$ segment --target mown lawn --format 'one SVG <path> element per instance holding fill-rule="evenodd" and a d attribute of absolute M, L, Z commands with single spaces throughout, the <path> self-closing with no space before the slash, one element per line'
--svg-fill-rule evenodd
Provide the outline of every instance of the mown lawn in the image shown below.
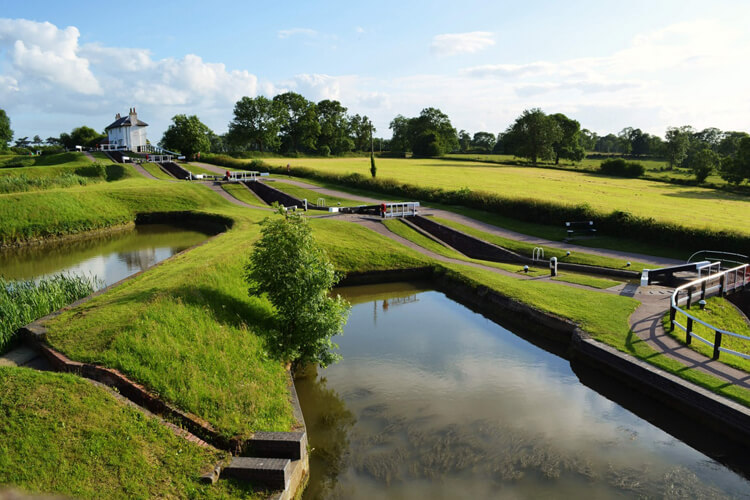
<path fill-rule="evenodd" d="M 564 170 L 527 167 L 506 167 L 497 165 L 435 159 L 403 159 L 381 158 L 377 160 L 378 177 L 422 186 L 456 190 L 463 188 L 494 193 L 512 199 L 533 198 L 557 202 L 572 206 L 586 204 L 595 209 L 608 213 L 614 210 L 621 210 L 637 215 L 699 228 L 724 229 L 750 234 L 750 218 L 744 216 L 750 209 L 748 197 L 716 190 L 637 179 L 625 179 Z M 369 177 L 369 158 L 314 158 L 284 159 L 269 158 L 267 162 L 273 164 L 290 163 L 292 167 L 303 166 L 339 174 L 358 173 Z"/>
<path fill-rule="evenodd" d="M 261 200 L 243 184 L 239 183 L 222 183 L 221 185 L 222 189 L 238 200 L 253 206 L 262 207 L 269 207 L 266 203 Z"/>
<path fill-rule="evenodd" d="M 53 493 L 80 498 L 263 498 L 243 484 L 224 480 L 210 487 L 199 482 L 199 476 L 228 454 L 200 447 L 177 436 L 155 419 L 120 401 L 106 390 L 74 375 L 40 372 L 25 368 L 0 367 L 0 449 L 0 486 L 19 488 L 30 493 Z"/>
<path fill-rule="evenodd" d="M 162 170 L 160 166 L 154 163 L 144 162 L 140 164 L 147 172 L 158 179 L 163 180 L 174 180 L 175 178 Z"/>
<path fill-rule="evenodd" d="M 321 197 L 324 201 L 324 206 L 330 207 L 335 206 L 358 206 L 364 203 L 346 198 L 337 197 L 321 193 L 315 190 L 301 187 L 289 184 L 282 181 L 277 181 L 269 184 L 272 187 L 301 200 L 307 199 L 308 203 L 317 204 Z"/>

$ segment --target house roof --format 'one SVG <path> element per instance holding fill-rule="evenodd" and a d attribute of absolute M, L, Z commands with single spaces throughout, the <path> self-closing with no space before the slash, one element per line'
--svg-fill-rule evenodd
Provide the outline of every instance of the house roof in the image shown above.
<path fill-rule="evenodd" d="M 142 121 L 136 117 L 135 122 L 131 121 L 131 115 L 127 115 L 129 116 L 122 117 L 116 120 L 111 124 L 104 129 L 107 130 L 121 127 L 132 126 L 148 126 L 148 124 Z"/>

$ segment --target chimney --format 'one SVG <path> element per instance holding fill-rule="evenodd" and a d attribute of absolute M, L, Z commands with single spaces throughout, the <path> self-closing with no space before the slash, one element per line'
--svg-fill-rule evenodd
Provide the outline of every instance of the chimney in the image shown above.
<path fill-rule="evenodd" d="M 121 117 L 120 113 L 118 112 L 116 115 L 116 120 L 120 119 Z"/>
<path fill-rule="evenodd" d="M 135 107 L 134 107 L 130 109 L 130 116 L 134 118 L 137 116 L 136 112 Z"/>

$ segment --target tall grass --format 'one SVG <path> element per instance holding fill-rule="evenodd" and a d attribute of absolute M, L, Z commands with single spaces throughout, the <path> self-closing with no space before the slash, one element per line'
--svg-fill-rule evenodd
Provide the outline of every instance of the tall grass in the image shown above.
<path fill-rule="evenodd" d="M 58 309 L 92 293 L 97 284 L 95 279 L 82 276 L 57 275 L 50 278 L 46 278 L 37 282 L 28 280 L 20 281 L 10 281 L 0 276 L 0 353 L 10 345 L 18 329 L 23 326 Z"/>

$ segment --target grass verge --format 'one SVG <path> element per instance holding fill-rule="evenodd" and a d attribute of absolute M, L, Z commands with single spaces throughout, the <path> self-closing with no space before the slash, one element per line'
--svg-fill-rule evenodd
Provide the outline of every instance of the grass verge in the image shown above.
<path fill-rule="evenodd" d="M 289 195 L 301 200 L 307 199 L 308 203 L 317 204 L 321 197 L 324 201 L 325 206 L 357 206 L 364 203 L 354 200 L 337 197 L 321 193 L 317 191 L 289 184 L 282 181 L 278 181 L 272 184 L 272 187 Z"/>
<path fill-rule="evenodd" d="M 175 178 L 163 171 L 160 166 L 154 163 L 144 162 L 140 164 L 147 172 L 158 179 L 163 180 L 174 180 Z"/>

